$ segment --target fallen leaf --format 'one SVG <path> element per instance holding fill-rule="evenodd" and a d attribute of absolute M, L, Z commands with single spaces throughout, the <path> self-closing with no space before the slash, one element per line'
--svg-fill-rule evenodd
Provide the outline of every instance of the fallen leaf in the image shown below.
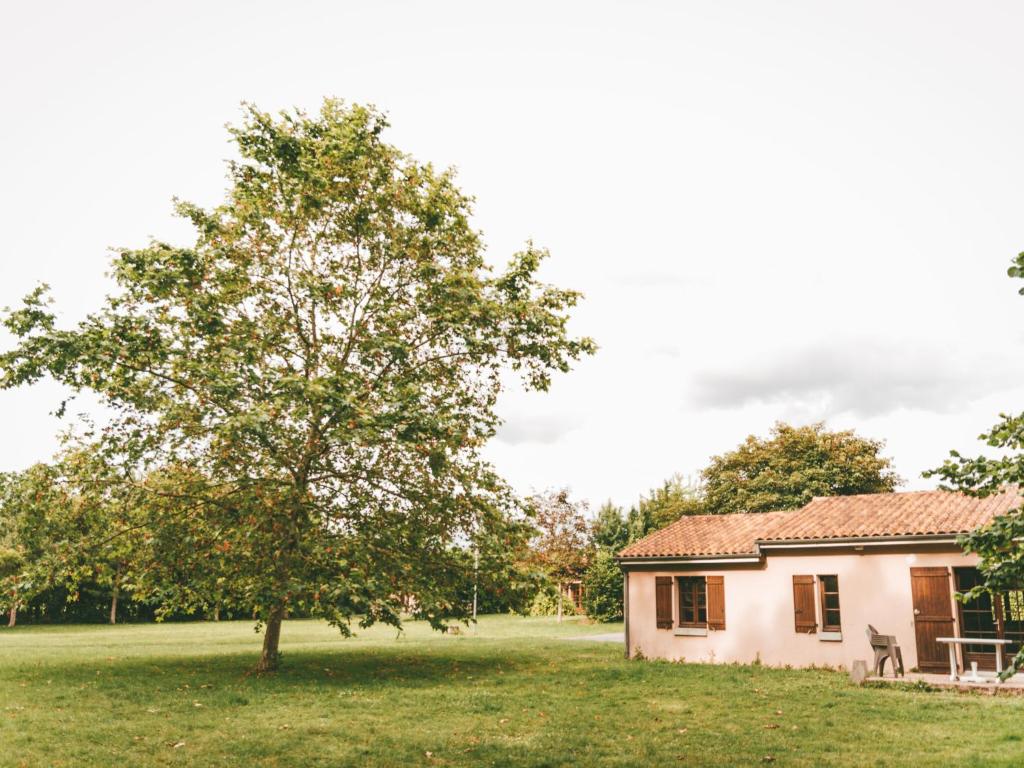
<path fill-rule="evenodd" d="M 776 710 L 775 713 L 775 715 L 780 716 L 784 713 L 783 712 L 782 710 Z"/>
<path fill-rule="evenodd" d="M 770 724 L 766 724 L 762 727 L 765 729 L 777 729 L 781 726 L 780 725 L 776 723 L 768 723 Z"/>
<path fill-rule="evenodd" d="M 770 755 L 766 755 L 762 758 L 762 762 L 767 763 L 774 762 L 775 758 Z"/>
<path fill-rule="evenodd" d="M 678 735 L 679 734 L 685 734 L 688 732 L 688 728 L 682 728 L 677 730 Z"/>
<path fill-rule="evenodd" d="M 175 749 L 183 747 L 187 744 L 184 740 L 181 740 L 169 745 L 174 749 Z"/>
<path fill-rule="evenodd" d="M 509 722 L 509 718 L 501 718 L 499 721 L 500 724 L 503 724 Z"/>

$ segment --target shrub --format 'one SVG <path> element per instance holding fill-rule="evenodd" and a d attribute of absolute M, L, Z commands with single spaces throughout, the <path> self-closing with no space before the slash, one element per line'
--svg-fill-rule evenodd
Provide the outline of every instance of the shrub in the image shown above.
<path fill-rule="evenodd" d="M 540 589 L 535 596 L 528 611 L 530 616 L 553 616 L 558 614 L 558 594 L 556 588 L 549 586 L 545 586 Z M 562 601 L 563 616 L 571 616 L 576 614 L 576 609 L 571 600 L 563 596 Z"/>
<path fill-rule="evenodd" d="M 623 581 L 622 574 L 610 551 L 602 550 L 597 553 L 583 577 L 583 607 L 588 616 L 598 622 L 614 622 L 623 619 L 623 601 L 622 597 Z"/>

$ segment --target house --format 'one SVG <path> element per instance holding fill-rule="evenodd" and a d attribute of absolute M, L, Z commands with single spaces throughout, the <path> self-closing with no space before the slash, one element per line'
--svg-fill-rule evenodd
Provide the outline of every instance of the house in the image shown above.
<path fill-rule="evenodd" d="M 584 613 L 582 603 L 584 592 L 582 580 L 576 579 L 562 583 L 562 594 L 564 600 L 572 605 L 576 613 Z"/>
<path fill-rule="evenodd" d="M 978 583 L 977 556 L 962 553 L 956 538 L 1019 506 L 1022 498 L 1014 488 L 982 499 L 951 492 L 931 491 L 815 498 L 801 509 L 790 511 L 685 517 L 623 549 L 617 558 L 624 575 L 626 655 L 703 662 L 761 662 L 772 665 L 851 667 L 855 659 L 872 659 L 866 633 L 868 624 L 898 639 L 907 670 L 949 672 L 949 648 L 935 639 L 946 636 L 1000 638 L 1011 641 L 1006 653 L 1015 654 L 1024 638 L 1024 591 L 962 603 L 953 595 Z M 993 646 L 964 646 L 961 662 L 978 661 L 981 669 L 994 668 Z"/>

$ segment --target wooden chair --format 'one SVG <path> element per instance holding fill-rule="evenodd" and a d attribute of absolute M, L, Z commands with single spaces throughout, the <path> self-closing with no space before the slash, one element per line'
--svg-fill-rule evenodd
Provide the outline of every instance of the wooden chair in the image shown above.
<path fill-rule="evenodd" d="M 882 635 L 873 626 L 868 625 L 866 633 L 874 653 L 874 664 L 875 674 L 879 677 L 884 676 L 884 667 L 886 659 L 889 659 L 893 672 L 893 676 L 904 676 L 904 669 L 901 651 L 894 635 Z"/>

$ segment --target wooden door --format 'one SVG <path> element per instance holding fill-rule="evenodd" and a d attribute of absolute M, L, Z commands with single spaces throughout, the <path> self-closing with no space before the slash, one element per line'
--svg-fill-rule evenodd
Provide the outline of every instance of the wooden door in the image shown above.
<path fill-rule="evenodd" d="M 951 590 L 949 573 L 947 567 L 917 567 L 910 569 L 918 665 L 919 670 L 927 672 L 949 672 L 948 646 L 935 641 L 939 637 L 953 637 L 954 625 Z"/>

